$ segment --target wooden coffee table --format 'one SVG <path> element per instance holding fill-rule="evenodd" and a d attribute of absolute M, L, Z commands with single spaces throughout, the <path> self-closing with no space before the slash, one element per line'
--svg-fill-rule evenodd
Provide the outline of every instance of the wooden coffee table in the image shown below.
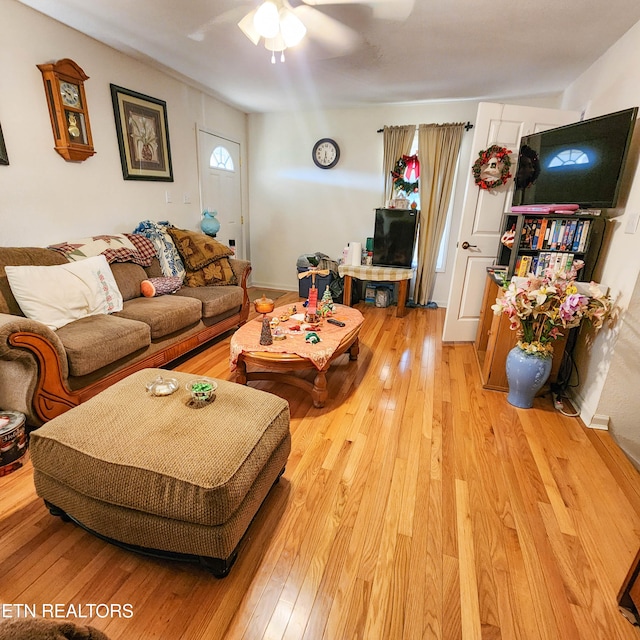
<path fill-rule="evenodd" d="M 231 362 L 236 371 L 236 382 L 245 385 L 248 381 L 261 380 L 271 380 L 290 384 L 310 392 L 315 407 L 320 408 L 324 406 L 328 396 L 326 374 L 333 361 L 338 357 L 348 351 L 350 360 L 357 360 L 359 349 L 359 333 L 363 320 L 362 314 L 357 310 L 341 305 L 335 305 L 336 311 L 333 317 L 345 323 L 345 327 L 337 327 L 324 321 L 318 334 L 322 341 L 316 345 L 311 345 L 305 342 L 305 332 L 298 335 L 288 335 L 284 341 L 275 341 L 271 346 L 259 345 L 261 318 L 251 320 L 236 331 L 231 340 Z M 292 374 L 306 370 L 313 370 L 317 372 L 313 382 Z M 287 307 L 281 307 L 268 315 L 278 317 Z M 287 327 L 297 323 L 291 320 L 280 325 L 286 331 Z M 248 367 L 257 369 L 248 372 Z"/>

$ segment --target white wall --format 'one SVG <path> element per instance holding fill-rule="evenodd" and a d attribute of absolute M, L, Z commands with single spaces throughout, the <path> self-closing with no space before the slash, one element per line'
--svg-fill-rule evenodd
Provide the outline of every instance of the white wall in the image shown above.
<path fill-rule="evenodd" d="M 622 440 L 640 442 L 640 429 L 638 419 L 640 412 L 639 380 L 636 367 L 627 371 L 637 375 L 623 375 L 626 357 L 630 351 L 637 360 L 640 349 L 640 339 L 636 324 L 630 321 L 633 317 L 631 303 L 640 293 L 635 287 L 640 273 L 640 229 L 628 234 L 626 228 L 630 218 L 640 214 L 640 123 L 636 123 L 636 129 L 625 177 L 621 201 L 617 210 L 611 211 L 611 236 L 597 275 L 599 280 L 610 287 L 620 318 L 613 328 L 599 333 L 590 347 L 582 340 L 576 358 L 581 380 L 578 396 L 582 409 L 582 418 L 588 425 L 595 413 L 610 416 L 612 432 Z M 563 108 L 584 109 L 586 117 L 592 117 L 640 105 L 640 66 L 631 62 L 640 59 L 640 22 L 633 27 L 590 68 L 567 89 L 563 98 Z M 603 394 L 606 385 L 608 395 Z"/>
<path fill-rule="evenodd" d="M 297 289 L 296 260 L 300 254 L 320 251 L 338 260 L 346 243 L 353 241 L 365 242 L 366 237 L 373 235 L 375 208 L 383 205 L 382 134 L 377 131 L 386 125 L 475 121 L 478 101 L 428 102 L 418 105 L 391 105 L 357 109 L 249 115 L 250 167 L 251 245 L 254 284 L 293 290 Z M 453 203 L 454 218 L 449 239 L 447 271 L 437 275 L 433 299 L 441 306 L 446 306 L 454 248 L 457 237 L 465 180 L 458 180 Z M 333 170 L 321 170 L 314 165 L 311 154 L 314 143 L 325 136 L 336 139 L 341 151 L 340 162 Z M 463 136 L 459 167 L 462 176 L 471 170 L 471 132 Z M 555 96 L 526 102 L 540 106 L 557 107 L 559 101 Z"/>
<path fill-rule="evenodd" d="M 141 219 L 169 220 L 182 228 L 197 229 L 200 219 L 199 188 L 196 147 L 196 123 L 236 141 L 246 148 L 246 115 L 161 72 L 134 60 L 12 0 L 0 0 L 0 67 L 2 71 L 2 99 L 0 103 L 0 120 L 10 162 L 10 166 L 0 166 L 0 244 L 41 246 L 97 233 L 131 232 Z M 174 182 L 123 181 L 110 90 L 111 83 L 166 101 L 174 177 Z M 53 148 L 53 137 L 41 74 L 35 65 L 55 61 L 68 57 L 80 65 L 90 78 L 85 84 L 91 127 L 96 155 L 81 163 L 66 162 Z M 165 191 L 171 192 L 172 204 L 166 204 Z M 191 204 L 182 204 L 185 193 L 190 196 Z"/>

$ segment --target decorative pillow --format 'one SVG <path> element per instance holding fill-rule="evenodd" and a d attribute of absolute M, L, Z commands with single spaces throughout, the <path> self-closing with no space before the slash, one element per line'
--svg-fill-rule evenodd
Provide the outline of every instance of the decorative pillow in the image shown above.
<path fill-rule="evenodd" d="M 137 235 L 145 236 L 153 243 L 162 272 L 164 276 L 177 276 L 184 278 L 185 272 L 185 268 L 174 242 L 167 230 L 170 225 L 167 221 L 159 222 L 155 222 L 147 220 L 139 223 L 133 233 Z"/>
<path fill-rule="evenodd" d="M 141 235 L 125 234 L 118 234 L 114 235 L 101 235 L 77 239 L 53 245 L 47 247 L 62 253 L 70 261 L 77 261 L 103 254 L 109 263 L 118 262 L 132 262 L 144 266 L 149 266 L 156 255 L 155 247 L 149 239 Z"/>
<path fill-rule="evenodd" d="M 168 277 L 159 277 L 147 279 L 141 282 L 141 292 L 144 297 L 154 297 L 173 293 L 182 287 L 182 278 L 175 276 L 170 276 Z"/>
<path fill-rule="evenodd" d="M 223 257 L 207 265 L 201 269 L 195 271 L 187 270 L 185 277 L 185 282 L 188 286 L 193 287 L 209 285 L 214 286 L 234 285 L 238 283 L 237 278 L 229 262 L 228 258 Z"/>
<path fill-rule="evenodd" d="M 123 300 L 106 258 L 102 255 L 67 264 L 48 266 L 6 266 L 5 270 L 12 292 L 25 316 L 42 323 L 54 330 L 82 317 L 100 314 L 106 314 L 122 310 Z"/>
<path fill-rule="evenodd" d="M 192 271 L 196 271 L 221 258 L 233 255 L 233 251 L 228 247 L 222 244 L 209 236 L 202 233 L 178 229 L 169 226 L 168 231 L 175 243 L 177 249 L 180 254 L 187 269 Z"/>

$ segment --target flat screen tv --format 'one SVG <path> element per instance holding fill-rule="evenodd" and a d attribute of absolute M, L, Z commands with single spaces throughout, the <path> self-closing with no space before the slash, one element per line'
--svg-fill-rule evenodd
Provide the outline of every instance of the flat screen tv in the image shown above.
<path fill-rule="evenodd" d="M 400 267 L 410 268 L 412 263 L 418 222 L 419 212 L 415 210 L 393 209 L 376 209 L 373 250 L 373 266 Z"/>
<path fill-rule="evenodd" d="M 525 136 L 521 139 L 515 181 L 513 205 L 577 204 L 584 208 L 612 208 L 616 206 L 623 172 L 637 116 L 638 107 L 625 110 Z"/>

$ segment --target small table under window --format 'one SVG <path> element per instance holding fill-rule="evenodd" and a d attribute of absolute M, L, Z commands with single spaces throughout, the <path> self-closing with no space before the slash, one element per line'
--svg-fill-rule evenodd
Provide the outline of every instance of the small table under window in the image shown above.
<path fill-rule="evenodd" d="M 340 276 L 344 277 L 344 286 L 343 299 L 345 304 L 350 306 L 352 282 L 352 277 L 361 280 L 399 282 L 398 286 L 397 317 L 404 317 L 406 310 L 406 303 L 408 295 L 408 290 L 409 282 L 413 277 L 413 269 L 409 268 L 353 265 L 339 265 L 338 270 Z"/>

